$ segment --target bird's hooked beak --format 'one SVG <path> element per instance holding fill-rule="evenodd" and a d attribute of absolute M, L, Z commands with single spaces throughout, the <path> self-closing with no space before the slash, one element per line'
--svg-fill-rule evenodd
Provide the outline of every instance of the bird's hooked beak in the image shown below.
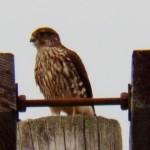
<path fill-rule="evenodd" d="M 36 41 L 35 37 L 31 36 L 30 41 L 30 42 L 34 42 L 33 43 Z"/>

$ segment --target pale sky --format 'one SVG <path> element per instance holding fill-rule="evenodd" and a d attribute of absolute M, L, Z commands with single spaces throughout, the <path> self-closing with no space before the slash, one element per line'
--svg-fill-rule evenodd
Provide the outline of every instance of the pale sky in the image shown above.
<path fill-rule="evenodd" d="M 29 41 L 31 32 L 37 28 L 43 26 L 48 26 L 54 28 L 60 35 L 62 43 L 67 47 L 75 51 L 79 54 L 83 61 L 87 70 L 91 83 L 94 95 L 94 97 L 119 97 L 121 92 L 127 92 L 128 83 L 131 83 L 131 63 L 132 53 L 134 49 L 145 49 L 150 48 L 150 10 L 149 8 L 150 4 L 149 0 L 142 1 L 142 0 L 79 0 L 74 1 L 66 0 L 61 1 L 59 0 L 50 0 L 34 1 L 28 0 L 24 1 L 16 0 L 11 1 L 9 0 L 1 0 L 0 11 L 0 25 L 1 41 L 0 48 L 1 52 L 12 52 L 15 56 L 15 60 L 16 82 L 19 86 L 19 95 L 22 94 L 26 95 L 28 99 L 43 98 L 39 90 L 35 83 L 34 76 L 34 67 L 36 50 Z M 129 136 L 129 132 L 128 111 L 122 111 L 119 106 L 107 107 L 100 106 L 96 107 L 96 114 L 109 118 L 117 119 L 121 125 L 123 140 L 123 146 L 124 150 L 128 150 Z M 27 112 L 20 115 L 21 119 L 34 118 L 50 115 L 49 108 L 40 108 L 36 109 L 33 109 L 28 109 Z"/>

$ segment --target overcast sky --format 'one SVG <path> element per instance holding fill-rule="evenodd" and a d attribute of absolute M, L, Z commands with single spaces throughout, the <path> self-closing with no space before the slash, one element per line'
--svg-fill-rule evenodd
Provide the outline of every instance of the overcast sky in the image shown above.
<path fill-rule="evenodd" d="M 16 81 L 19 86 L 19 94 L 25 94 L 29 98 L 43 98 L 39 90 L 35 83 L 34 76 L 34 67 L 36 50 L 29 41 L 31 32 L 37 28 L 43 26 L 48 26 L 54 28 L 60 35 L 62 43 L 67 47 L 77 52 L 82 59 L 88 72 L 94 95 L 94 97 L 119 97 L 121 92 L 127 92 L 127 84 L 131 82 L 131 63 L 132 53 L 134 49 L 145 49 L 150 48 L 150 8 L 149 10 L 150 2 L 147 0 L 112 0 L 114 1 L 106 0 L 71 0 L 49 0 L 35 1 L 27 0 L 23 1 L 17 0 L 9 1 L 11 0 L 1 0 L 0 9 L 0 37 L 1 41 L 0 48 L 0 52 L 10 52 L 15 55 L 15 59 Z M 122 111 L 119 106 L 107 107 L 100 106 L 96 108 L 96 113 L 104 117 L 117 119 L 120 123 L 122 128 L 123 142 L 124 150 L 128 149 L 129 124 L 128 119 L 128 111 Z M 25 113 L 21 113 L 21 119 L 36 118 L 49 115 L 50 113 L 48 108 L 30 109 Z"/>

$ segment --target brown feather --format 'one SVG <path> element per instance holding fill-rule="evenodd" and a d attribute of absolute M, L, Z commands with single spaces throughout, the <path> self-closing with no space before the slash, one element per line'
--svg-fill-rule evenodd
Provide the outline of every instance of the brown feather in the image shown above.
<path fill-rule="evenodd" d="M 78 54 L 71 50 L 68 50 L 67 48 L 67 55 L 72 61 L 72 62 L 74 65 L 80 77 L 83 82 L 87 92 L 87 97 L 92 98 L 93 96 L 90 82 L 88 76 L 87 72 L 84 66 L 82 61 L 78 55 Z"/>
<path fill-rule="evenodd" d="M 83 82 L 84 85 L 86 89 L 87 95 L 88 98 L 92 98 L 93 96 L 91 85 L 89 80 L 87 72 L 83 63 L 81 59 L 78 55 L 78 54 L 73 51 L 66 48 L 67 53 L 68 57 L 72 60 L 72 62 L 74 65 L 80 77 Z M 95 113 L 95 109 L 93 105 L 92 106 L 92 107 Z"/>

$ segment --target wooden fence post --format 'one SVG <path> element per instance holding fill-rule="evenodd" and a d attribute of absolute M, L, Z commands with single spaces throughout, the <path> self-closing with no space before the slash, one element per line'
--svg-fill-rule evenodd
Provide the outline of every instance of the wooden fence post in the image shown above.
<path fill-rule="evenodd" d="M 130 137 L 130 150 L 149 150 L 150 148 L 150 50 L 143 50 L 139 51 L 135 51 L 133 52 L 132 67 L 132 77 L 131 102 L 131 118 Z"/>
<path fill-rule="evenodd" d="M 78 115 L 74 115 L 76 116 L 55 116 L 45 117 L 37 119 L 32 120 L 20 121 L 17 126 L 17 150 L 122 150 L 122 141 L 120 125 L 119 124 L 116 120 L 108 119 L 101 117 L 94 117 Z"/>
<path fill-rule="evenodd" d="M 14 68 L 14 57 L 12 54 L 8 53 L 0 53 L 0 150 L 16 150 L 16 96 L 15 87 Z"/>

